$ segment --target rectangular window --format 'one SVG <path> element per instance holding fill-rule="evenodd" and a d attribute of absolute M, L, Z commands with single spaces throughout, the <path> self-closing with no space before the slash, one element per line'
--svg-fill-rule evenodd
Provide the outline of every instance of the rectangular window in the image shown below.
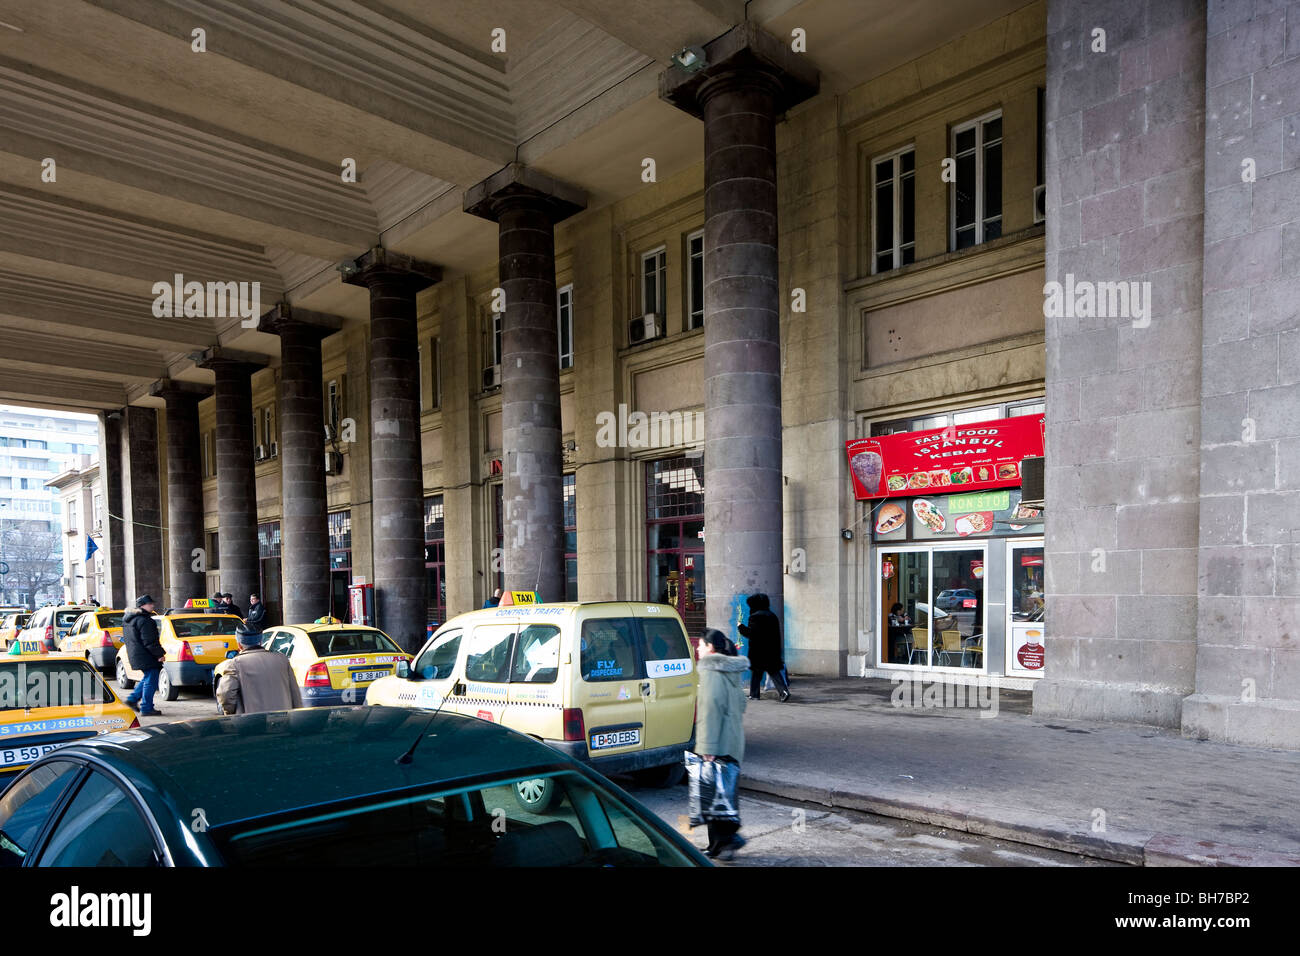
<path fill-rule="evenodd" d="M 576 517 L 576 474 L 564 474 L 563 479 L 563 498 L 565 557 L 565 602 L 574 602 L 578 601 L 577 578 L 577 565 L 576 542 L 577 538 Z"/>
<path fill-rule="evenodd" d="M 951 143 L 956 165 L 956 178 L 951 190 L 951 249 L 958 250 L 998 238 L 1002 233 L 1002 122 L 1000 110 L 953 128 Z"/>
<path fill-rule="evenodd" d="M 418 408 L 420 413 L 424 413 L 427 409 L 423 384 L 426 379 L 426 348 L 424 342 L 417 344 L 418 373 L 420 385 L 418 391 Z"/>
<path fill-rule="evenodd" d="M 641 255 L 641 314 L 654 314 L 663 318 L 665 309 L 666 295 L 666 248 L 661 248 Z"/>
<path fill-rule="evenodd" d="M 557 324 L 559 359 L 560 369 L 568 369 L 573 367 L 573 287 L 571 283 L 557 290 Z"/>
<path fill-rule="evenodd" d="M 700 230 L 690 234 L 687 238 L 688 270 L 688 312 L 687 329 L 702 328 L 704 320 L 704 231 Z"/>
<path fill-rule="evenodd" d="M 913 262 L 915 253 L 915 149 L 909 147 L 896 153 L 875 159 L 872 164 L 873 194 L 873 273 L 884 272 Z"/>
<path fill-rule="evenodd" d="M 325 413 L 325 422 L 337 436 L 339 424 L 343 416 L 343 378 L 330 379 L 326 384 L 325 393 L 326 408 Z"/>
<path fill-rule="evenodd" d="M 220 566 L 219 532 L 206 532 L 207 548 L 206 558 L 208 570 L 218 570 Z"/>
<path fill-rule="evenodd" d="M 65 529 L 70 532 L 77 532 L 77 508 L 75 500 L 69 500 L 67 506 L 67 520 L 65 525 Z"/>
<path fill-rule="evenodd" d="M 272 454 L 271 445 L 276 442 L 276 437 L 274 421 L 274 405 L 268 405 L 263 407 L 261 411 L 262 429 L 262 442 L 267 445 L 267 452 L 268 456 Z"/>
<path fill-rule="evenodd" d="M 430 343 L 430 359 L 429 364 L 431 383 L 431 409 L 440 409 L 442 396 L 441 389 L 441 360 L 440 337 L 434 337 Z"/>

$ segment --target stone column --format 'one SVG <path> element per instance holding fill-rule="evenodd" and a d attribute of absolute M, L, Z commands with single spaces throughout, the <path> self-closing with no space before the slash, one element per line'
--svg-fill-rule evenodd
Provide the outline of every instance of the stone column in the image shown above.
<path fill-rule="evenodd" d="M 166 403 L 167 447 L 167 547 L 169 574 L 169 590 L 167 604 L 174 607 L 182 606 L 187 599 L 206 596 L 206 568 L 212 557 L 206 554 L 202 482 L 200 471 L 200 440 L 198 403 L 208 392 L 207 388 L 166 380 L 154 385 L 150 394 L 163 398 Z M 205 549 L 199 569 L 195 570 L 194 549 Z"/>
<path fill-rule="evenodd" d="M 515 162 L 465 192 L 464 210 L 499 224 L 499 278 L 505 301 L 502 329 L 503 564 L 506 590 L 536 590 L 543 601 L 562 600 L 565 591 L 561 429 L 553 224 L 585 208 L 586 194 Z"/>
<path fill-rule="evenodd" d="M 773 612 L 783 618 L 783 501 L 780 336 L 775 125 L 783 111 L 818 92 L 818 73 L 786 45 L 746 22 L 705 46 L 705 67 L 689 74 L 678 66 L 661 75 L 661 97 L 705 121 L 704 327 L 705 331 L 705 554 L 709 585 L 708 624 L 736 638 L 737 616 L 747 594 L 768 593 Z"/>
<path fill-rule="evenodd" d="M 118 411 L 101 413 L 100 445 L 102 450 L 101 480 L 104 498 L 104 521 L 103 534 L 99 543 L 107 555 L 109 586 L 109 599 L 113 608 L 130 607 L 127 603 L 125 568 L 125 530 L 121 517 L 123 513 L 122 482 L 122 413 Z"/>
<path fill-rule="evenodd" d="M 198 365 L 213 370 L 215 377 L 216 433 L 215 441 L 221 588 L 234 595 L 235 602 L 244 608 L 250 593 L 259 590 L 260 580 L 251 386 L 251 376 L 259 367 L 250 357 L 213 348 L 206 353 Z"/>
<path fill-rule="evenodd" d="M 281 547 L 283 607 L 280 618 L 287 623 L 310 622 L 328 612 L 330 605 L 330 574 L 325 461 L 321 340 L 341 328 L 341 320 L 279 305 L 261 319 L 260 330 L 279 335 L 281 342 L 279 397 L 279 455 L 282 483 Z"/>
<path fill-rule="evenodd" d="M 130 607 L 137 596 L 148 593 L 158 600 L 163 600 L 162 518 L 159 491 L 157 430 L 157 413 L 151 408 L 129 406 L 123 409 L 120 436 L 122 476 L 123 530 L 125 565 L 125 600 Z"/>
<path fill-rule="evenodd" d="M 369 289 L 371 322 L 370 399 L 371 481 L 375 595 L 378 626 L 409 652 L 417 651 L 425 639 L 427 614 L 423 524 L 423 481 L 420 434 L 418 341 L 416 296 L 419 291 L 439 281 L 442 272 L 437 267 L 376 247 L 342 269 L 345 282 Z"/>

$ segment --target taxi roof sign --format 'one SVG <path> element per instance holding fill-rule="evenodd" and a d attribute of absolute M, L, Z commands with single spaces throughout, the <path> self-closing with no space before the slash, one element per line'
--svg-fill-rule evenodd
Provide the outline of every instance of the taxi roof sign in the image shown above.
<path fill-rule="evenodd" d="M 189 598 L 183 606 L 184 609 L 191 609 L 200 608 L 205 609 L 210 608 L 211 603 L 209 598 Z"/>
<path fill-rule="evenodd" d="M 521 605 L 534 605 L 539 603 L 536 592 L 532 591 L 507 591 L 502 594 L 498 607 Z"/>

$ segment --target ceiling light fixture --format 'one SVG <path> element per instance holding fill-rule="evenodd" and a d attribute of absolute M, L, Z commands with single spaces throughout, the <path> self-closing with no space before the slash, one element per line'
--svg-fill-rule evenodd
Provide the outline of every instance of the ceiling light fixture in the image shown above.
<path fill-rule="evenodd" d="M 707 64 L 704 50 L 698 46 L 690 46 L 671 56 L 672 63 L 689 73 L 694 73 L 704 68 Z"/>

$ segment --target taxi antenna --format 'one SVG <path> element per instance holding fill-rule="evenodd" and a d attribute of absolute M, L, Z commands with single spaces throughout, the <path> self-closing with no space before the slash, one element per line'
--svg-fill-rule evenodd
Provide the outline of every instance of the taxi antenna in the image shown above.
<path fill-rule="evenodd" d="M 408 750 L 393 761 L 399 765 L 408 765 L 412 762 L 414 753 L 417 748 L 424 737 L 428 729 L 439 714 L 446 702 L 450 694 L 446 694 L 426 724 L 419 733 Z"/>

